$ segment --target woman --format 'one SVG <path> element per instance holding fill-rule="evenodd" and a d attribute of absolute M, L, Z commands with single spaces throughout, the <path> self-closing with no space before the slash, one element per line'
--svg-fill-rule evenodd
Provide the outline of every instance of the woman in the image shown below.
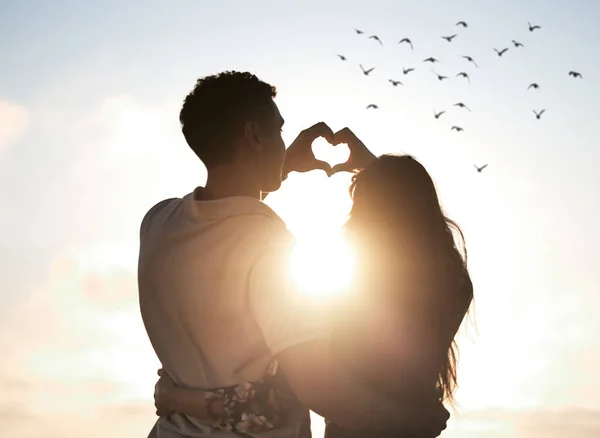
<path fill-rule="evenodd" d="M 441 401 L 452 402 L 456 381 L 457 350 L 454 338 L 473 300 L 473 288 L 467 268 L 463 236 L 458 226 L 444 215 L 432 180 L 423 166 L 410 156 L 383 155 L 377 159 L 350 130 L 344 130 L 340 141 L 349 145 L 351 156 L 346 164 L 334 167 L 334 171 L 360 169 L 353 177 L 350 189 L 353 204 L 345 229 L 348 242 L 353 246 L 357 259 L 356 277 L 351 291 L 331 316 L 332 343 L 356 376 L 396 397 L 417 397 L 426 391 L 436 391 Z M 217 426 L 255 432 L 269 429 L 277 419 L 277 413 L 285 409 L 285 400 L 289 392 L 276 380 L 278 374 L 272 370 L 263 381 L 215 391 L 199 391 L 176 388 L 167 375 L 163 374 L 156 386 L 155 400 L 158 415 L 178 412 L 213 420 Z M 328 438 L 365 436 L 365 431 L 348 430 L 328 422 L 326 432 Z M 455 237 L 459 238 L 461 250 L 457 247 Z"/>

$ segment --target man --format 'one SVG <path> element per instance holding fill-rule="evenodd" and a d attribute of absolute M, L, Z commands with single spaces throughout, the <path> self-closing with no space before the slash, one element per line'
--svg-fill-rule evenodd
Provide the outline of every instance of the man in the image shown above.
<path fill-rule="evenodd" d="M 348 427 L 406 430 L 434 437 L 445 427 L 447 413 L 440 404 L 422 405 L 400 404 L 355 382 L 331 353 L 324 319 L 306 304 L 290 285 L 289 259 L 293 238 L 278 215 L 261 201 L 263 194 L 279 189 L 283 176 L 292 171 L 331 170 L 328 164 L 315 159 L 310 146 L 314 139 L 322 136 L 333 142 L 334 133 L 322 122 L 301 133 L 287 151 L 280 133 L 284 122 L 274 101 L 276 90 L 249 73 L 227 72 L 200 79 L 185 100 L 180 116 L 183 133 L 189 146 L 207 168 L 207 184 L 182 198 L 167 199 L 152 207 L 142 221 L 138 277 L 141 312 L 149 337 L 165 371 L 183 388 L 218 388 L 261 379 L 273 359 L 277 359 L 299 403 L 290 421 L 276 427 L 269 436 L 303 438 L 310 435 L 308 408 L 335 422 Z M 155 427 L 159 437 L 172 436 L 202 437 L 216 434 L 209 425 L 189 416 L 174 414 L 160 419 Z M 233 437 L 233 432 L 219 432 Z"/>

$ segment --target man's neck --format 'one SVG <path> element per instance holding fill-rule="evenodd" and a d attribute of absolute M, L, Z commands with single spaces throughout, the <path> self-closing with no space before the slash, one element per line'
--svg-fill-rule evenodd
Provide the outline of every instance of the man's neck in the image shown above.
<path fill-rule="evenodd" d="M 211 199 L 218 199 L 236 196 L 248 196 L 261 200 L 261 191 L 256 179 L 249 176 L 250 172 L 239 166 L 219 166 L 209 170 L 207 181 L 204 192 Z"/>

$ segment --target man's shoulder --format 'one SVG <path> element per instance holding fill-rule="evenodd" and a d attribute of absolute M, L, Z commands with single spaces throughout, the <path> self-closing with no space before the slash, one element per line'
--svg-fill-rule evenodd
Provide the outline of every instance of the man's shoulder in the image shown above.
<path fill-rule="evenodd" d="M 293 235 L 288 229 L 283 221 L 277 217 L 260 214 L 244 214 L 227 218 L 231 232 L 240 242 L 250 243 L 262 247 L 267 250 L 277 246 L 286 246 L 293 245 L 295 242 Z"/>
<path fill-rule="evenodd" d="M 141 223 L 140 230 L 140 237 L 144 234 L 149 222 L 155 217 L 162 212 L 167 208 L 182 201 L 182 198 L 169 198 L 159 202 L 150 208 L 144 216 Z"/>

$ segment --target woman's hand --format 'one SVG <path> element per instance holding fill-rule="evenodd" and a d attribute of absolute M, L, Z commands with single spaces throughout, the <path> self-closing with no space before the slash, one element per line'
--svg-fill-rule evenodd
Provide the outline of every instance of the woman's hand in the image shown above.
<path fill-rule="evenodd" d="M 161 416 L 167 416 L 175 412 L 173 408 L 173 394 L 176 389 L 176 385 L 169 375 L 164 370 L 160 369 L 158 371 L 159 379 L 155 385 L 154 395 L 154 399 L 156 410 L 156 415 Z"/>
<path fill-rule="evenodd" d="M 347 144 L 350 151 L 350 156 L 346 162 L 333 166 L 330 175 L 343 171 L 347 171 L 350 172 L 356 169 L 363 169 L 371 162 L 377 158 L 351 130 L 346 127 L 334 134 L 333 139 L 333 145 L 343 144 Z"/>
<path fill-rule="evenodd" d="M 159 379 L 155 385 L 154 397 L 157 416 L 167 416 L 174 413 L 179 413 L 189 415 L 203 420 L 212 421 L 226 416 L 224 408 L 219 399 L 206 400 L 206 391 L 199 389 L 189 389 L 178 387 L 166 371 L 159 369 L 158 371 Z"/>

